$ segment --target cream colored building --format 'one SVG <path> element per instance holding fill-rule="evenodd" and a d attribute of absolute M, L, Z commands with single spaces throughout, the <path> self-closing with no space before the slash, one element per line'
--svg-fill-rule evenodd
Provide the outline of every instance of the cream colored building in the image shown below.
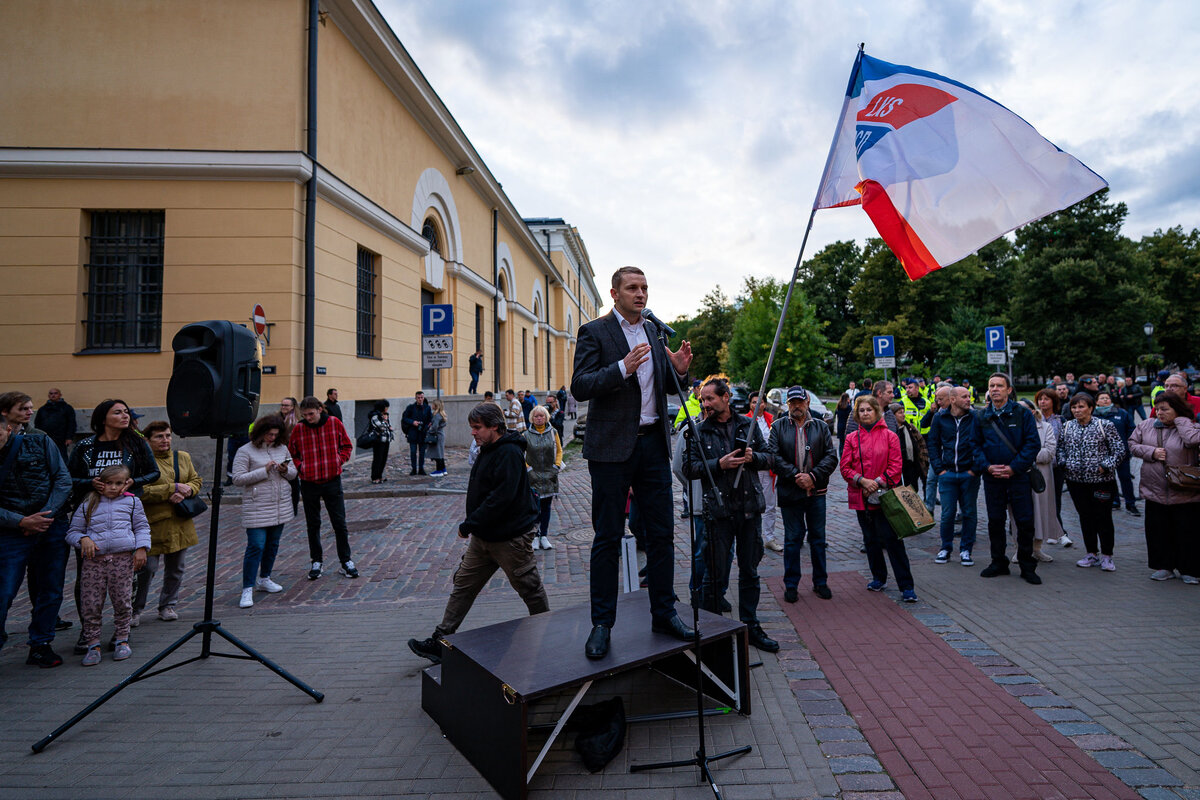
<path fill-rule="evenodd" d="M 31 0 L 7 5 L 0 37 L 0 311 L 2 386 L 26 390 L 39 402 L 54 385 L 79 409 L 117 395 L 139 408 L 162 407 L 172 367 L 171 337 L 186 323 L 210 318 L 248 323 L 254 303 L 263 304 L 270 327 L 262 386 L 264 403 L 336 385 L 345 401 L 409 397 L 418 387 L 434 388 L 434 372 L 421 369 L 420 305 L 449 303 L 455 311 L 453 369 L 440 371 L 443 394 L 467 392 L 469 354 L 480 348 L 486 368 L 478 389 L 555 388 L 568 382 L 576 329 L 596 315 L 601 299 L 578 231 L 561 220 L 524 221 L 375 6 L 367 0 L 320 0 L 315 49 L 316 103 L 309 109 L 309 1 L 303 0 L 208 0 L 202 3 L 153 0 Z M 309 187 L 316 184 L 312 259 L 306 257 Z M 309 111 L 315 111 L 316 153 L 309 152 Z M 312 302 L 311 335 L 306 335 L 306 301 Z M 306 293 L 306 269 L 311 269 L 314 292 Z"/>

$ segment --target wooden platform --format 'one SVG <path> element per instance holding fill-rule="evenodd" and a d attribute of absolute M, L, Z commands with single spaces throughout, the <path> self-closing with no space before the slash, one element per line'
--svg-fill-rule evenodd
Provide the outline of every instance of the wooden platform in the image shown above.
<path fill-rule="evenodd" d="M 639 591 L 621 595 L 609 653 L 603 660 L 588 660 L 583 646 L 591 630 L 590 607 L 585 604 L 446 636 L 443 663 L 423 672 L 422 706 L 450 740 L 504 798 L 526 798 L 528 784 L 565 723 L 594 681 L 643 667 L 651 667 L 690 687 L 695 685 L 696 671 L 692 643 L 652 632 L 647 592 Z M 701 647 L 705 694 L 745 715 L 750 713 L 748 682 L 748 642 L 744 623 L 700 611 Z M 571 690 L 575 694 L 540 753 L 528 753 L 529 703 Z M 679 614 L 690 626 L 692 608 L 679 604 Z"/>

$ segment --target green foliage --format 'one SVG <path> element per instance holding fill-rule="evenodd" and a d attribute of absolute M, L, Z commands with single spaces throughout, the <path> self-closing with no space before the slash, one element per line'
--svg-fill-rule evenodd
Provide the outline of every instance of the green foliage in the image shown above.
<path fill-rule="evenodd" d="M 779 320 L 780 311 L 788 288 L 786 284 L 771 278 L 763 280 L 747 277 L 737 301 L 738 311 L 732 336 L 728 344 L 727 374 L 734 380 L 756 388 L 760 385 Z M 798 384 L 816 386 L 825 384 L 823 363 L 830 349 L 813 306 L 802 290 L 796 289 L 793 294 L 776 353 L 770 380 L 772 386 Z"/>
<path fill-rule="evenodd" d="M 1027 342 L 1016 358 L 1017 373 L 1042 378 L 1057 373 L 1109 372 L 1115 367 L 1145 366 L 1147 353 L 1161 354 L 1171 364 L 1200 363 L 1200 231 L 1172 228 L 1134 242 L 1120 234 L 1127 208 L 1101 191 L 1070 208 L 1019 229 L 1014 238 L 1001 238 L 960 262 L 912 283 L 881 239 L 871 238 L 861 247 L 851 240 L 832 243 L 802 264 L 771 377 L 772 386 L 797 382 L 827 392 L 880 372 L 873 370 L 872 336 L 890 334 L 896 338 L 898 373 L 968 378 L 981 388 L 990 371 L 983 345 L 983 327 L 1004 324 L 1011 338 Z M 695 356 L 692 373 L 702 375 L 722 371 L 757 388 L 773 339 L 787 282 L 749 277 L 733 303 L 717 287 L 707 295 L 697 316 L 675 320 L 678 337 L 690 339 Z M 1142 333 L 1145 321 L 1157 327 L 1152 343 Z"/>

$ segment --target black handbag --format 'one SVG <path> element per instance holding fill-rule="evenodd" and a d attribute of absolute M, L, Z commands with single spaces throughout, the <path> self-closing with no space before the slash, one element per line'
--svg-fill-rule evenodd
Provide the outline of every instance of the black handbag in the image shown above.
<path fill-rule="evenodd" d="M 1032 491 L 1039 494 L 1044 492 L 1047 488 L 1045 480 L 1043 476 L 1035 463 L 1029 467 L 1026 473 L 1029 479 Z M 1015 456 L 1018 452 L 1007 436 L 1003 429 L 998 423 L 994 415 L 989 421 L 996 430 L 1002 440 L 1013 454 Z"/>
<path fill-rule="evenodd" d="M 201 514 L 208 509 L 207 504 L 198 496 L 194 495 L 184 499 L 174 506 L 174 510 L 177 515 L 185 519 L 191 519 Z M 179 482 L 179 458 L 178 451 L 174 451 L 174 470 L 176 482 Z"/>

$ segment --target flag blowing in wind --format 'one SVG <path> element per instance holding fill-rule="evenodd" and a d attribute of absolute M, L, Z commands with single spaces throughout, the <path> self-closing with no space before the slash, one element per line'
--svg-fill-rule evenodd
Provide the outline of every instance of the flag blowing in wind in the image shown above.
<path fill-rule="evenodd" d="M 1022 225 L 1068 207 L 1108 185 L 1100 176 L 1041 136 L 1031 125 L 1009 110 L 971 88 L 942 76 L 869 57 L 859 51 L 814 209 L 861 204 L 882 237 L 912 280 L 965 258 L 983 246 Z"/>

